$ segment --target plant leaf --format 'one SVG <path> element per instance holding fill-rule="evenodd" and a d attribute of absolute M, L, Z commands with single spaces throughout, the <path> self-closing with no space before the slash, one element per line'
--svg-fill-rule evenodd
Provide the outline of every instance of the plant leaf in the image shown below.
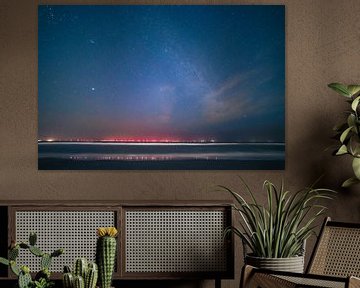
<path fill-rule="evenodd" d="M 284 190 L 282 183 L 280 190 L 269 181 L 265 181 L 264 185 L 267 195 L 267 203 L 263 206 L 257 203 L 255 199 L 251 198 L 252 202 L 248 202 L 239 194 L 223 186 L 219 187 L 232 194 L 238 204 L 233 204 L 233 209 L 239 213 L 240 217 L 239 228 L 233 227 L 225 229 L 225 233 L 232 232 L 243 240 L 243 243 L 251 249 L 255 256 L 262 257 L 290 257 L 300 254 L 305 240 L 314 233 L 314 227 L 313 223 L 319 216 L 323 214 L 326 208 L 316 202 L 320 200 L 331 199 L 332 190 L 324 189 L 305 188 L 293 193 Z M 250 189 L 246 187 L 246 193 L 249 193 Z M 311 210 L 311 217 L 307 217 L 310 215 Z"/>
<path fill-rule="evenodd" d="M 349 127 L 341 134 L 340 139 L 341 143 L 344 143 L 345 140 L 352 128 L 352 127 L 353 126 Z"/>
<path fill-rule="evenodd" d="M 347 119 L 347 123 L 349 127 L 354 126 L 352 127 L 356 127 L 356 116 L 352 113 L 350 113 Z"/>
<path fill-rule="evenodd" d="M 15 261 L 10 261 L 10 267 L 12 271 L 15 275 L 19 276 L 20 272 L 21 272 L 20 268 L 17 266 Z"/>
<path fill-rule="evenodd" d="M 360 96 L 356 97 L 353 101 L 351 105 L 352 110 L 355 111 L 356 111 L 358 105 L 360 100 Z"/>
<path fill-rule="evenodd" d="M 348 153 L 348 151 L 346 145 L 342 145 L 338 150 L 336 153 L 336 155 L 343 155 Z"/>
<path fill-rule="evenodd" d="M 9 260 L 5 258 L 1 257 L 0 258 L 0 263 L 5 265 L 9 265 Z"/>
<path fill-rule="evenodd" d="M 358 136 L 358 135 L 354 134 L 356 135 L 351 136 L 349 143 L 351 145 L 352 151 L 353 152 L 352 155 L 356 157 L 359 156 L 360 156 L 360 140 Z"/>
<path fill-rule="evenodd" d="M 360 180 L 355 177 L 352 177 L 348 179 L 342 183 L 342 187 L 345 188 L 347 188 L 353 185 L 358 184 L 360 183 Z"/>
<path fill-rule="evenodd" d="M 356 85 L 352 84 L 354 85 L 348 85 L 347 88 L 348 93 L 349 91 L 350 96 L 353 96 L 359 93 L 360 91 L 360 85 Z"/>
<path fill-rule="evenodd" d="M 354 173 L 355 174 L 356 178 L 360 180 L 360 158 L 354 157 L 353 159 L 352 166 Z"/>
<path fill-rule="evenodd" d="M 348 90 L 346 85 L 339 83 L 332 83 L 327 86 L 332 89 L 341 95 L 346 97 L 350 98 L 351 96 Z"/>

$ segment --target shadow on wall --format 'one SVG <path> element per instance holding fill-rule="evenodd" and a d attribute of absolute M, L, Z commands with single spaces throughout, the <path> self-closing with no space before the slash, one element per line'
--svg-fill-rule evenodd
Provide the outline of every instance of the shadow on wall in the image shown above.
<path fill-rule="evenodd" d="M 329 188 L 338 192 L 334 201 L 328 201 L 328 215 L 337 221 L 355 222 L 359 222 L 360 216 L 360 201 L 358 196 L 360 196 L 360 185 L 354 185 L 349 188 L 342 188 L 341 186 L 344 181 L 353 175 L 351 157 L 347 155 L 343 156 L 333 156 L 333 152 L 338 147 L 339 141 L 331 138 L 334 136 L 333 126 L 343 121 L 342 117 L 346 117 L 342 114 L 347 108 L 337 108 L 336 111 L 331 111 L 323 114 L 319 113 L 310 121 L 313 123 L 319 123 L 319 125 L 313 125 L 304 141 L 311 144 L 308 149 L 311 149 L 312 154 L 309 160 L 310 173 L 304 174 L 306 183 L 311 183 L 318 177 L 322 176 L 317 185 L 319 187 Z M 328 115 L 332 112 L 337 113 L 339 117 Z M 334 104 L 338 103 L 335 99 Z"/>

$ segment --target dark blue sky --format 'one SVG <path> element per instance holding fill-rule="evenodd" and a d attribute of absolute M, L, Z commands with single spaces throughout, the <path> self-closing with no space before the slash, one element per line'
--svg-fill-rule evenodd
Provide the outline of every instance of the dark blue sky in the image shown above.
<path fill-rule="evenodd" d="M 72 138 L 103 139 L 129 137 L 155 139 L 163 138 L 176 139 L 214 139 L 218 141 L 231 141 L 284 142 L 285 92 L 285 53 L 284 6 L 259 5 L 203 6 L 89 6 L 45 5 L 39 8 L 39 138 L 68 139 Z"/>

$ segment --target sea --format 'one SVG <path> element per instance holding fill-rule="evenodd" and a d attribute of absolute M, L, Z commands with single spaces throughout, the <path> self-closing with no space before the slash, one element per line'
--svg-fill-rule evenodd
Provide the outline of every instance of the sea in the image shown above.
<path fill-rule="evenodd" d="M 285 167 L 285 143 L 126 143 L 112 142 L 108 143 L 100 142 L 38 142 L 38 166 L 39 170 L 158 170 L 283 170 Z"/>

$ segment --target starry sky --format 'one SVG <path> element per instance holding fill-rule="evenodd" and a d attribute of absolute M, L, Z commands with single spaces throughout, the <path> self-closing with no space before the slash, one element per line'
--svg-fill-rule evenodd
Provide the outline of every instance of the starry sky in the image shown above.
<path fill-rule="evenodd" d="M 39 139 L 126 139 L 165 139 L 184 140 L 213 139 L 219 142 L 285 142 L 285 6 L 260 5 L 194 6 L 137 6 L 133 5 L 113 6 L 40 5 L 38 9 L 39 23 L 38 45 L 39 93 Z"/>

